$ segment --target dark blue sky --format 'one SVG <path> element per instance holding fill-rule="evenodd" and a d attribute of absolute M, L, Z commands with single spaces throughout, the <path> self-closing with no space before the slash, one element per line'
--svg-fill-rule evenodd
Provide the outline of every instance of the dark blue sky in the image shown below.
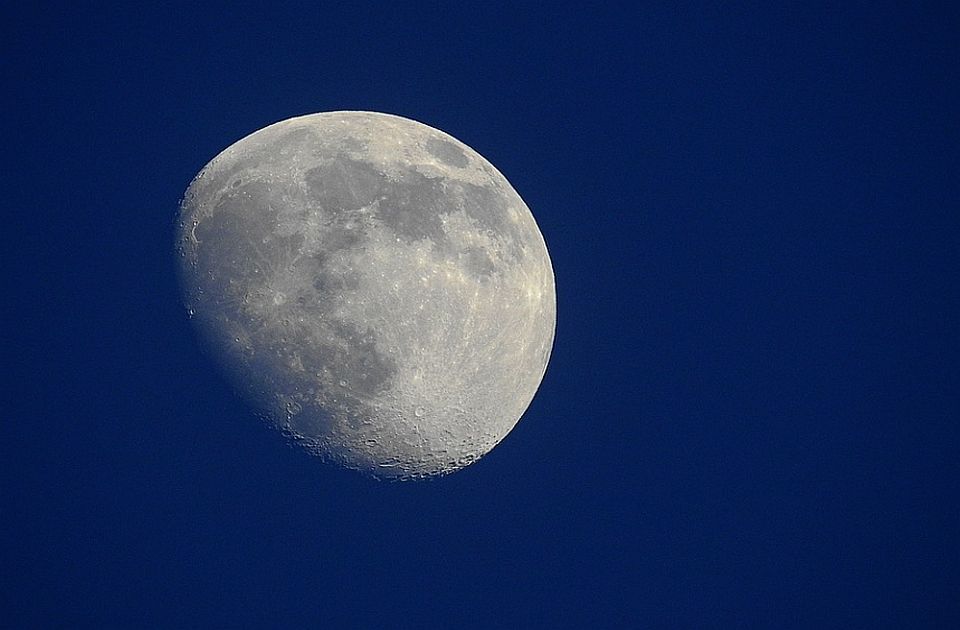
<path fill-rule="evenodd" d="M 269 3 L 258 9 L 209 2 L 108 7 L 25 3 L 0 9 L 3 131 L 5 329 L 0 522 L 0 625 L 7 627 L 572 627 L 957 627 L 960 623 L 960 291 L 960 36 L 956 7 L 909 3 L 623 4 L 538 8 L 532 3 Z M 382 110 L 422 121 L 464 140 L 498 167 L 527 201 L 544 233 L 556 271 L 559 319 L 552 361 L 539 393 L 516 430 L 482 462 L 429 484 L 383 484 L 331 468 L 290 447 L 240 403 L 200 351 L 177 295 L 172 251 L 176 205 L 193 175 L 221 149 L 258 128 L 294 115 L 340 109 Z"/>

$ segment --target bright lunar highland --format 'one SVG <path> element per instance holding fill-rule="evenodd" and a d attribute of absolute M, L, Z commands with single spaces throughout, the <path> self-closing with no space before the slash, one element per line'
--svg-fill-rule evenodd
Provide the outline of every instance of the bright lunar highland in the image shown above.
<path fill-rule="evenodd" d="M 236 142 L 213 159 L 190 184 L 181 205 L 177 244 L 181 283 L 189 315 L 240 391 L 290 437 L 325 459 L 381 478 L 418 479 L 462 469 L 487 453 L 509 433 L 529 405 L 545 373 L 554 338 L 556 311 L 554 275 L 544 240 L 529 209 L 507 180 L 482 156 L 450 135 L 406 118 L 371 112 L 329 112 L 293 118 L 269 126 Z"/>

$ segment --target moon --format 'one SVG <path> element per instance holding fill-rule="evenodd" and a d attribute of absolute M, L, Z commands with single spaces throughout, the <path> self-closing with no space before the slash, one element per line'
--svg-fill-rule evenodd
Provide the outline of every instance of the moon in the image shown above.
<path fill-rule="evenodd" d="M 189 186 L 181 203 L 176 243 L 180 282 L 187 312 L 219 364 L 244 396 L 287 436 L 325 460 L 380 478 L 407 480 L 434 477 L 462 469 L 485 455 L 512 430 L 534 397 L 544 375 L 553 344 L 556 321 L 555 281 L 548 250 L 531 211 L 503 175 L 476 151 L 438 129 L 398 116 L 372 112 L 340 111 L 300 116 L 270 125 L 234 143 L 207 164 Z"/>

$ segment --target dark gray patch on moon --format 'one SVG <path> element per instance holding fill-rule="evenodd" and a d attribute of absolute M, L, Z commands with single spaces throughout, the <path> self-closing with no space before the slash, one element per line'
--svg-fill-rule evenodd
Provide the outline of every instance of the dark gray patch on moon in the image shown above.
<path fill-rule="evenodd" d="M 469 164 L 469 160 L 462 150 L 451 142 L 433 137 L 427 139 L 426 144 L 427 151 L 445 164 L 459 168 L 464 168 Z"/>
<path fill-rule="evenodd" d="M 496 268 L 490 256 L 484 249 L 477 247 L 470 247 L 461 252 L 462 264 L 470 273 L 479 278 L 493 274 Z"/>
<path fill-rule="evenodd" d="M 439 213 L 448 207 L 440 182 L 426 177 L 412 169 L 405 169 L 398 181 L 388 180 L 370 164 L 338 156 L 320 166 L 309 169 L 306 173 L 306 182 L 312 189 L 314 198 L 324 211 L 335 216 L 342 213 L 347 213 L 376 204 L 376 216 L 402 238 L 411 241 L 429 238 L 439 243 L 443 237 Z"/>
<path fill-rule="evenodd" d="M 371 204 L 379 195 L 382 176 L 369 164 L 339 157 L 325 159 L 321 165 L 306 170 L 303 178 L 312 191 L 311 199 L 320 206 L 324 212 L 333 215 L 354 210 Z"/>
<path fill-rule="evenodd" d="M 361 112 L 336 112 L 292 119 L 257 132 L 228 148 L 205 168 L 188 189 L 181 207 L 181 279 L 187 306 L 202 333 L 242 391 L 292 437 L 323 457 L 379 477 L 418 478 L 451 472 L 477 460 L 507 435 L 531 400 L 547 365 L 555 323 L 555 297 L 549 256 L 530 212 L 505 180 L 485 160 L 436 130 L 398 117 Z"/>
<path fill-rule="evenodd" d="M 444 239 L 440 217 L 440 213 L 449 208 L 440 182 L 426 177 L 412 170 L 407 170 L 399 181 L 386 183 L 385 200 L 379 205 L 379 218 L 400 237 L 413 241 L 424 239 L 430 239 L 439 245 Z"/>

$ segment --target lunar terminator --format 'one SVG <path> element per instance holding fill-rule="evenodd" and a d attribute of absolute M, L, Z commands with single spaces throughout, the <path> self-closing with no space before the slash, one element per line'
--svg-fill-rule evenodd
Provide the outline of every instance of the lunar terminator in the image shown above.
<path fill-rule="evenodd" d="M 556 303 L 553 271 L 544 240 L 530 210 L 502 174 L 474 150 L 445 133 L 409 119 L 373 112 L 331 112 L 298 117 L 273 124 L 236 142 L 212 160 L 191 183 L 181 205 L 177 245 L 185 304 L 203 337 L 238 389 L 284 432 L 322 458 L 381 478 L 420 479 L 456 471 L 481 458 L 509 433 L 529 405 L 545 373 L 554 338 Z"/>

